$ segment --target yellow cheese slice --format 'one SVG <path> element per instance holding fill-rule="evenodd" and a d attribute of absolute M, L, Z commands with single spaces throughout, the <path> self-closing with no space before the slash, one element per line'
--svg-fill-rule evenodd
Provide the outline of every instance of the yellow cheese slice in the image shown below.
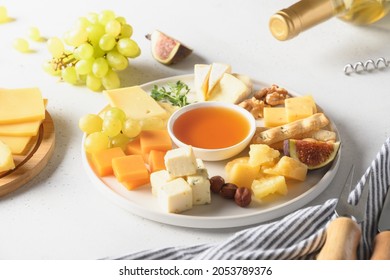
<path fill-rule="evenodd" d="M 36 121 L 44 119 L 45 115 L 45 109 L 44 104 L 40 90 L 37 88 L 26 88 L 24 89 L 0 89 L 0 124 L 5 124 Z"/>
<path fill-rule="evenodd" d="M 11 152 L 15 155 L 24 155 L 27 149 L 27 147 L 30 142 L 32 138 L 33 137 L 26 136 L 22 136 L 18 137 L 14 136 L 0 136 L 0 141 L 1 141 L 10 148 Z"/>
<path fill-rule="evenodd" d="M 31 121 L 33 122 L 28 122 L 9 124 L 0 124 L 0 136 L 33 136 L 37 135 L 40 126 L 42 122 L 43 121 Z M 45 108 L 46 107 L 48 102 L 47 99 L 43 99 Z"/>
<path fill-rule="evenodd" d="M 13 124 L 0 124 L 0 136 L 33 136 L 37 135 L 40 125 L 42 121 L 32 121 L 34 122 L 29 122 Z"/>
<path fill-rule="evenodd" d="M 15 168 L 15 165 L 10 148 L 5 144 L 1 141 L 0 142 L 0 172 L 2 172 L 10 170 Z"/>
<path fill-rule="evenodd" d="M 303 96 L 288 98 L 285 101 L 285 106 L 287 121 L 291 122 L 308 117 L 316 113 L 316 105 L 312 96 L 308 95 L 307 96 Z"/>
<path fill-rule="evenodd" d="M 167 117 L 167 112 L 145 91 L 139 86 L 132 86 L 134 87 L 129 87 L 111 90 L 106 90 L 105 93 L 109 100 L 111 107 L 117 107 L 123 110 L 128 118 L 139 120 L 148 118 L 153 117 L 161 118 L 163 119 Z"/>
<path fill-rule="evenodd" d="M 284 107 L 266 107 L 263 109 L 264 119 L 264 126 L 267 127 L 274 127 L 283 125 L 287 123 L 287 119 L 285 109 Z"/>

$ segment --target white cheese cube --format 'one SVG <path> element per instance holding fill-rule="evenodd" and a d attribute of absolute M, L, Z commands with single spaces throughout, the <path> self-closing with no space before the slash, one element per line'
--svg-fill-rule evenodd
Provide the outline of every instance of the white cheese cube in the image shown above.
<path fill-rule="evenodd" d="M 163 186 L 172 179 L 168 172 L 165 170 L 159 170 L 161 171 L 157 171 L 150 174 L 150 181 L 153 195 L 157 196 L 159 191 L 161 188 Z"/>
<path fill-rule="evenodd" d="M 208 172 L 204 164 L 202 159 L 197 158 L 196 161 L 197 165 L 197 169 L 196 174 L 204 176 L 208 179 Z"/>
<path fill-rule="evenodd" d="M 191 146 L 183 147 L 167 151 L 167 152 L 164 158 L 166 169 L 171 177 L 174 178 L 191 175 L 196 173 L 197 169 L 197 164 L 196 159 Z"/>
<path fill-rule="evenodd" d="M 197 205 L 208 204 L 211 202 L 210 183 L 210 182 L 207 176 L 205 176 L 204 171 L 206 169 L 199 169 L 199 174 L 187 176 L 187 181 L 190 186 L 192 189 L 193 205 Z"/>
<path fill-rule="evenodd" d="M 158 202 L 160 206 L 165 212 L 172 213 L 179 213 L 192 208 L 193 205 L 192 190 L 188 183 L 182 178 L 178 178 L 164 184 L 160 189 L 157 196 L 158 198 Z"/>

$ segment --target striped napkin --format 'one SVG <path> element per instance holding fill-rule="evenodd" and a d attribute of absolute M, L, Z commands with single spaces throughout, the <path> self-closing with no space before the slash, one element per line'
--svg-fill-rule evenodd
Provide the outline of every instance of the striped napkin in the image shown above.
<path fill-rule="evenodd" d="M 177 260 L 201 259 L 205 260 L 216 259 L 220 260 L 233 259 L 237 260 L 241 259 L 250 260 L 256 259 L 269 260 L 308 259 L 314 259 L 325 242 L 327 224 L 336 217 L 334 210 L 338 199 L 330 199 L 323 204 L 298 210 L 275 222 L 264 224 L 237 232 L 229 238 L 219 243 L 190 246 L 172 247 L 134 252 L 114 259 L 137 259 L 158 260 L 162 259 Z M 390 184 L 390 138 L 384 143 L 376 157 L 350 195 L 350 200 L 353 205 L 357 202 L 370 170 L 371 170 L 369 198 L 366 211 L 366 218 L 362 225 L 362 235 L 357 254 L 358 259 L 369 259 L 373 248 L 373 241 L 377 231 L 377 224 L 388 188 Z"/>

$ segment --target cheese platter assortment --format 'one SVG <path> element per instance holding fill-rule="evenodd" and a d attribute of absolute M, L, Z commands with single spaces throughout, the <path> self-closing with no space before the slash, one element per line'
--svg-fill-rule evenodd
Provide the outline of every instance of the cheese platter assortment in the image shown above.
<path fill-rule="evenodd" d="M 207 65 L 195 65 L 193 74 L 172 77 L 137 86 L 104 91 L 108 105 L 99 112 L 91 113 L 81 118 L 79 125 L 84 134 L 81 149 L 85 169 L 95 186 L 110 199 L 133 213 L 158 222 L 188 227 L 209 228 L 233 227 L 253 224 L 269 220 L 291 212 L 312 200 L 327 187 L 337 172 L 340 154 L 340 141 L 337 129 L 315 102 L 311 95 L 299 95 L 276 85 L 254 80 L 244 75 L 233 73 L 230 65 L 218 63 Z M 230 104 L 235 110 L 229 110 L 229 114 L 242 110 L 246 111 L 246 122 L 254 122 L 254 129 L 243 149 L 223 159 L 210 160 L 207 155 L 214 151 L 230 150 L 243 140 L 221 145 L 235 131 L 240 129 L 241 125 L 232 126 L 229 118 L 223 117 L 231 127 L 217 130 L 224 124 L 211 124 L 204 133 L 190 135 L 202 121 L 209 125 L 216 119 L 223 104 Z M 180 117 L 194 111 L 187 119 L 193 121 L 174 131 L 174 123 L 179 123 Z M 212 135 L 205 143 L 215 140 L 216 146 L 206 146 L 188 139 L 207 139 L 208 134 Z M 203 107 L 212 108 L 212 113 L 194 113 Z M 181 137 L 179 141 L 172 141 L 177 137 Z M 191 106 L 200 108 L 190 110 Z"/>

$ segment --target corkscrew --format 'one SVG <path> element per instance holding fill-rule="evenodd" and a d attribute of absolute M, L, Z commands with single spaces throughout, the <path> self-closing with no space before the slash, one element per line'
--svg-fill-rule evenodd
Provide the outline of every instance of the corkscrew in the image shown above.
<path fill-rule="evenodd" d="M 344 70 L 344 74 L 348 75 L 352 73 L 359 73 L 363 71 L 368 72 L 372 71 L 373 70 L 377 70 L 385 68 L 390 67 L 390 60 L 385 59 L 384 57 L 381 57 L 375 60 L 371 59 L 370 59 L 364 62 L 360 61 L 355 63 L 356 64 L 349 64 L 345 65 Z"/>

